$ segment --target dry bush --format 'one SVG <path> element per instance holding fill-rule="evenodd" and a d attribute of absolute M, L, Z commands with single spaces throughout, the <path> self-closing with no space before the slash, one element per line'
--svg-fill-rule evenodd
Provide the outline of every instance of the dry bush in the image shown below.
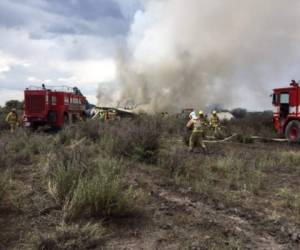
<path fill-rule="evenodd" d="M 81 123 L 81 137 L 85 137 L 93 141 L 94 142 L 100 139 L 100 128 L 101 124 L 100 124 L 99 120 L 90 120 L 83 123 Z"/>
<path fill-rule="evenodd" d="M 81 140 L 79 139 L 85 138 L 93 142 L 95 142 L 100 139 L 100 129 L 101 125 L 104 125 L 98 120 L 86 120 L 88 121 L 78 123 L 71 125 L 65 127 L 58 132 L 58 143 L 61 145 L 68 145 L 72 143 L 72 141 L 77 140 Z"/>
<path fill-rule="evenodd" d="M 0 149 L 2 153 L 0 156 L 0 167 L 7 167 L 12 168 L 18 165 L 29 165 L 33 163 L 35 155 L 47 153 L 56 146 L 50 142 L 54 141 L 50 137 L 43 134 L 39 134 L 31 133 L 28 130 L 19 129 L 13 134 L 8 134 L 2 135 L 0 142 Z"/>
<path fill-rule="evenodd" d="M 160 124 L 155 117 L 141 117 L 134 120 L 130 120 L 112 121 L 108 123 L 103 124 L 101 128 L 100 143 L 101 146 L 109 155 L 123 157 L 121 156 L 127 157 L 132 159 L 149 163 L 154 163 L 157 159 L 157 155 L 159 147 L 161 129 L 160 128 Z"/>
<path fill-rule="evenodd" d="M 0 116 L 0 131 L 7 130 L 9 130 L 9 125 L 6 121 L 5 123 L 5 117 L 4 116 Z"/>
<path fill-rule="evenodd" d="M 232 121 L 225 121 L 224 124 L 227 133 L 231 134 L 233 133 L 237 133 L 241 135 L 241 139 L 240 137 L 241 142 L 246 141 L 252 136 L 272 137 L 276 137 L 277 135 L 274 128 L 272 116 L 272 112 L 264 111 L 266 112 L 252 112 L 246 113 L 246 115 L 241 118 L 230 120 Z"/>
<path fill-rule="evenodd" d="M 78 127 L 76 126 L 66 126 L 61 130 L 59 131 L 58 136 L 58 144 L 63 145 L 67 145 L 71 143 L 72 141 L 80 138 L 80 135 L 78 135 L 78 131 L 79 132 L 83 131 L 83 128 L 82 130 L 80 126 L 78 130 Z"/>
<path fill-rule="evenodd" d="M 0 131 L 7 130 L 9 129 L 9 125 L 5 120 L 6 116 L 8 113 L 7 109 L 5 108 L 0 107 Z"/>
<path fill-rule="evenodd" d="M 188 120 L 182 117 L 175 115 L 169 115 L 169 116 L 161 118 L 162 117 L 157 117 L 158 121 L 161 125 L 160 124 L 160 129 L 163 135 L 168 136 L 175 136 L 182 135 L 183 131 L 184 132 L 186 124 Z"/>
<path fill-rule="evenodd" d="M 102 249 L 104 243 L 104 239 L 106 235 L 106 232 L 104 228 L 101 224 L 93 224 L 90 223 L 81 225 L 75 224 L 70 224 L 72 225 L 62 224 L 61 226 L 57 227 L 55 232 L 49 235 L 45 236 L 41 235 L 38 237 L 34 236 L 32 246 L 30 246 L 34 249 L 43 250 L 71 250 L 94 249 Z"/>
<path fill-rule="evenodd" d="M 1 137 L 0 146 L 1 151 L 0 158 L 0 168 L 13 168 L 18 164 L 26 164 L 30 163 L 30 152 L 29 152 L 27 147 L 28 143 L 27 138 L 23 134 L 18 132 L 18 134 L 14 135 L 6 135 Z"/>
<path fill-rule="evenodd" d="M 172 142 L 170 142 L 165 145 L 162 145 L 160 149 L 158 160 L 158 165 L 163 168 L 167 170 L 169 175 L 174 177 L 179 175 L 183 175 L 186 171 L 186 165 L 193 164 L 189 161 L 191 161 L 192 157 L 190 153 L 186 150 L 184 150 L 180 147 L 175 144 L 176 145 L 172 145 L 171 146 Z"/>

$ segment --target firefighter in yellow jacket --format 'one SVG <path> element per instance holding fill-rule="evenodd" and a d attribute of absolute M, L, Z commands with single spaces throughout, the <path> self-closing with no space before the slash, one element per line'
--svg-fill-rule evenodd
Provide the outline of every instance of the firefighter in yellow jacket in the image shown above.
<path fill-rule="evenodd" d="M 211 116 L 210 119 L 210 126 L 213 131 L 215 136 L 217 136 L 220 131 L 220 120 L 218 116 L 216 111 L 213 111 Z"/>
<path fill-rule="evenodd" d="M 203 112 L 201 111 L 199 111 L 199 116 L 196 117 L 191 119 L 187 124 L 186 127 L 188 128 L 192 128 L 192 133 L 189 140 L 189 151 L 192 152 L 196 146 L 201 146 L 201 147 L 205 152 L 206 148 L 206 147 L 204 143 L 203 144 L 203 139 L 205 134 L 206 124 L 206 119 Z"/>
<path fill-rule="evenodd" d="M 15 130 L 18 124 L 18 116 L 16 111 L 17 110 L 13 108 L 8 114 L 5 120 L 6 120 L 6 121 L 10 126 L 10 130 L 12 134 Z"/>

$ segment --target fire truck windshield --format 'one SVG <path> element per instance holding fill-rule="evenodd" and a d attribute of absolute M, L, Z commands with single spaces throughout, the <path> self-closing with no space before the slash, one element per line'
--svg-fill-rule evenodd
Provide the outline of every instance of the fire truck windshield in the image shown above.
<path fill-rule="evenodd" d="M 280 104 L 289 104 L 289 94 L 287 93 L 281 93 L 280 96 Z"/>

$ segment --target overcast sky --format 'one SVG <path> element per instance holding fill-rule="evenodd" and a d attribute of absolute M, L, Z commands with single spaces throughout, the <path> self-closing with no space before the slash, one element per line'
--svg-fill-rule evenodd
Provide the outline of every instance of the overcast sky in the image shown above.
<path fill-rule="evenodd" d="M 98 84 L 111 84 L 116 78 L 116 69 L 114 58 L 118 47 L 124 43 L 133 18 L 137 10 L 141 7 L 138 0 L 17 0 L 0 0 L 0 105 L 11 99 L 22 99 L 23 91 L 26 86 L 46 84 L 51 85 L 75 85 L 81 88 L 83 92 L 92 102 L 96 102 L 96 92 Z"/>
<path fill-rule="evenodd" d="M 230 93 L 231 105 L 245 107 L 249 109 L 271 109 L 271 101 L 269 97 L 272 88 L 287 85 L 292 78 L 299 80 L 300 52 L 299 18 L 300 14 L 300 0 L 230 0 L 224 1 L 214 0 L 37 0 L 0 0 L 0 105 L 11 99 L 23 100 L 23 91 L 27 86 L 44 84 L 54 86 L 78 86 L 93 104 L 99 102 L 99 93 L 114 96 L 121 87 L 133 82 L 131 99 L 146 90 L 141 80 L 148 84 L 149 98 L 154 99 L 159 95 L 165 100 L 166 95 L 172 95 L 170 99 L 182 98 L 183 106 L 192 94 L 181 95 L 175 80 L 181 79 L 185 89 L 191 78 L 198 71 L 202 84 L 198 84 L 198 77 L 190 87 L 191 93 L 206 89 L 205 96 L 212 96 L 202 102 L 220 102 L 219 94 Z M 124 51 L 132 56 L 127 60 L 121 61 Z M 188 55 L 191 64 L 185 63 L 181 55 Z M 197 65 L 196 70 L 186 69 L 190 65 Z M 172 78 L 164 74 L 169 71 L 174 73 Z M 123 71 L 123 79 L 119 77 Z M 210 91 L 215 90 L 216 96 Z M 163 85 L 165 92 L 161 91 Z"/>

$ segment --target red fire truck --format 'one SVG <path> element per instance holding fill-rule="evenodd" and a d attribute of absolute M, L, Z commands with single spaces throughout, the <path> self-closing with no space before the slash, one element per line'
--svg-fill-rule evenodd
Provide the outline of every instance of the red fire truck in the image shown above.
<path fill-rule="evenodd" d="M 279 88 L 273 90 L 273 104 L 274 108 L 273 119 L 274 126 L 278 133 L 284 135 L 289 141 L 294 142 L 300 142 L 300 89 L 299 85 L 296 81 L 292 80 L 289 87 Z"/>
<path fill-rule="evenodd" d="M 72 123 L 74 121 L 83 118 L 85 115 L 85 109 L 86 99 L 81 93 L 78 88 L 60 87 L 47 87 L 43 85 L 40 87 L 31 87 L 27 88 L 24 92 L 24 116 L 23 118 L 24 126 L 35 128 L 44 125 L 48 125 L 52 127 L 59 128 L 66 124 Z"/>

